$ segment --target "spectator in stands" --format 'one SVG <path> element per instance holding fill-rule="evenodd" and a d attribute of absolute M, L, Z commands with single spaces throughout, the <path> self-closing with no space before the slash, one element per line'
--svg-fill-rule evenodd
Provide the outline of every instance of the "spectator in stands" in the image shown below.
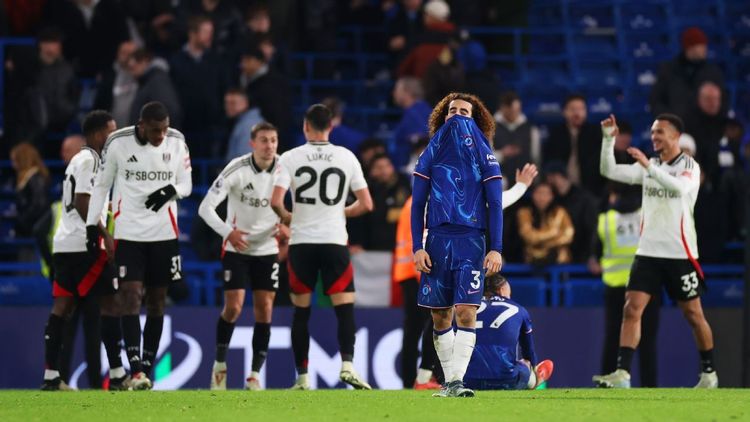
<path fill-rule="evenodd" d="M 284 72 L 287 68 L 289 51 L 285 41 L 274 36 L 273 27 L 273 23 L 268 5 L 264 3 L 254 3 L 249 6 L 245 13 L 245 26 L 241 45 L 258 45 L 263 52 L 270 66 L 276 70 Z"/>
<path fill-rule="evenodd" d="M 591 254 L 591 240 L 595 235 L 598 211 L 597 198 L 582 188 L 572 183 L 567 174 L 564 164 L 552 161 L 545 166 L 546 180 L 552 186 L 557 197 L 556 203 L 563 207 L 566 211 L 575 228 L 575 232 L 571 245 L 571 262 L 586 263 Z"/>
<path fill-rule="evenodd" d="M 115 58 L 119 44 L 130 38 L 125 15 L 118 0 L 59 0 L 46 2 L 43 18 L 45 25 L 59 28 L 65 35 L 64 48 L 66 58 L 71 61 L 76 69 L 78 76 L 88 78 L 97 77 L 109 69 Z"/>
<path fill-rule="evenodd" d="M 745 201 L 747 189 L 747 184 L 743 167 L 741 151 L 744 134 L 744 128 L 741 122 L 735 119 L 729 119 L 725 127 L 724 137 L 720 140 L 719 165 L 722 173 L 719 188 L 727 203 L 723 208 L 728 211 L 728 230 L 729 240 L 743 240 L 746 234 L 745 222 Z"/>
<path fill-rule="evenodd" d="M 225 93 L 224 98 L 224 108 L 230 130 L 225 157 L 225 161 L 228 162 L 237 157 L 253 151 L 250 143 L 252 127 L 264 121 L 259 108 L 255 106 L 251 107 L 245 91 L 240 88 L 232 88 Z"/>
<path fill-rule="evenodd" d="M 730 210 L 725 209 L 728 200 L 718 187 L 709 182 L 708 175 L 701 170 L 700 176 L 701 182 L 694 210 L 694 214 L 696 234 L 700 256 L 700 262 L 704 264 L 725 262 L 724 255 L 724 247 L 728 237 L 728 217 Z M 740 202 L 745 201 L 744 196 Z"/>
<path fill-rule="evenodd" d="M 686 120 L 695 100 L 698 89 L 704 82 L 710 81 L 717 85 L 720 89 L 724 90 L 724 75 L 720 68 L 716 65 L 707 61 L 708 39 L 703 31 L 695 26 L 685 30 L 681 36 L 682 51 L 676 58 L 666 63 L 662 63 L 659 69 L 656 82 L 653 87 L 650 96 L 651 111 L 655 116 L 664 113 L 674 113 Z M 722 109 L 727 110 L 727 103 L 723 103 Z"/>
<path fill-rule="evenodd" d="M 213 22 L 213 41 L 215 52 L 229 63 L 235 64 L 232 59 L 236 59 L 236 53 L 233 58 L 233 52 L 237 50 L 239 43 L 242 38 L 243 28 L 243 24 L 242 15 L 233 1 L 229 0 L 181 0 L 177 9 L 177 22 L 181 25 L 188 24 L 190 16 L 202 15 L 207 17 Z M 188 33 L 188 37 L 190 30 L 189 24 L 187 28 L 183 27 L 181 33 Z"/>
<path fill-rule="evenodd" d="M 687 115 L 685 129 L 696 140 L 696 159 L 700 165 L 702 174 L 706 174 L 707 182 L 718 188 L 721 176 L 721 170 L 719 161 L 721 149 L 720 142 L 723 137 L 727 119 L 721 110 L 722 94 L 720 87 L 712 82 L 705 82 L 699 87 L 696 105 Z"/>
<path fill-rule="evenodd" d="M 70 136 L 65 137 L 61 145 L 60 153 L 60 157 L 65 165 L 69 164 L 70 161 L 76 153 L 77 154 L 81 150 L 86 143 L 85 138 L 79 134 L 69 135 Z"/>
<path fill-rule="evenodd" d="M 387 154 L 382 153 L 373 157 L 367 170 L 369 187 L 371 192 L 375 208 L 372 212 L 350 221 L 351 231 L 350 244 L 360 246 L 363 250 L 392 251 L 395 247 L 396 226 L 401 209 L 406 201 L 411 195 L 411 184 L 408 177 L 397 172 Z"/>
<path fill-rule="evenodd" d="M 387 39 L 387 47 L 393 61 L 393 63 L 400 63 L 413 46 L 415 39 L 424 31 L 424 21 L 422 7 L 422 0 L 401 0 L 390 10 L 386 12 L 385 30 Z"/>
<path fill-rule="evenodd" d="M 130 119 L 131 108 L 138 88 L 137 82 L 128 69 L 128 63 L 130 58 L 137 49 L 137 44 L 133 41 L 129 40 L 121 43 L 118 49 L 116 59 L 111 68 L 103 74 L 102 81 L 98 84 L 96 95 L 94 102 L 94 109 L 100 109 L 109 110 L 113 117 L 118 127 L 124 127 L 134 123 Z"/>
<path fill-rule="evenodd" d="M 21 108 L 20 121 L 22 135 L 34 140 L 37 145 L 43 145 L 45 138 L 45 132 L 64 132 L 78 109 L 78 85 L 73 68 L 63 57 L 62 34 L 56 29 L 45 29 L 38 36 L 38 54 L 35 72 L 32 85 L 26 90 Z M 55 153 L 57 148 L 56 144 L 54 150 L 45 152 Z"/>
<path fill-rule="evenodd" d="M 456 52 L 451 46 L 445 46 L 437 57 L 428 67 L 422 80 L 425 91 L 425 99 L 430 105 L 435 105 L 445 96 L 452 92 L 462 92 L 466 81 L 464 69 L 462 65 L 456 58 Z"/>
<path fill-rule="evenodd" d="M 631 164 L 636 161 L 628 154 L 627 149 L 632 146 L 632 126 L 628 123 L 624 121 L 618 121 L 619 130 L 615 140 L 614 150 L 615 158 L 617 164 Z"/>
<path fill-rule="evenodd" d="M 157 55 L 165 57 L 169 56 L 180 47 L 181 40 L 175 14 L 172 5 L 172 0 L 153 0 L 149 1 L 135 0 L 121 0 L 122 7 L 127 17 L 133 39 L 137 42 L 139 46 L 144 46 Z"/>
<path fill-rule="evenodd" d="M 398 77 L 409 76 L 423 78 L 430 64 L 437 59 L 445 47 L 449 46 L 455 35 L 456 28 L 454 24 L 449 21 L 450 13 L 450 8 L 444 0 L 431 0 L 424 5 L 423 13 L 424 31 L 416 37 L 414 45 L 405 58 L 399 65 L 397 73 Z"/>
<path fill-rule="evenodd" d="M 422 152 L 426 149 L 430 139 L 428 135 L 425 135 L 420 137 L 414 145 L 410 157 L 408 164 L 402 169 L 402 173 L 413 177 L 413 173 L 417 163 L 418 159 Z"/>
<path fill-rule="evenodd" d="M 428 121 L 432 108 L 423 100 L 424 94 L 421 82 L 417 78 L 408 77 L 398 78 L 392 94 L 394 103 L 404 110 L 401 120 L 393 130 L 393 136 L 390 142 L 389 150 L 396 168 L 400 170 L 408 161 L 410 152 L 413 146 L 420 137 L 428 134 Z"/>
<path fill-rule="evenodd" d="M 240 85 L 246 89 L 250 103 L 260 108 L 261 113 L 266 120 L 278 128 L 280 146 L 279 151 L 283 151 L 290 143 L 290 124 L 293 118 L 292 109 L 292 95 L 288 79 L 283 75 L 270 68 L 266 57 L 261 49 L 256 45 L 250 45 L 244 49 L 240 63 L 241 71 L 239 81 Z"/>
<path fill-rule="evenodd" d="M 374 157 L 381 154 L 385 154 L 387 150 L 385 143 L 379 139 L 375 138 L 369 138 L 360 143 L 357 155 L 364 170 L 368 169 Z"/>
<path fill-rule="evenodd" d="M 509 187 L 515 183 L 515 173 L 517 169 L 521 169 L 525 163 L 533 163 L 540 165 L 541 145 L 539 132 L 538 128 L 531 123 L 523 112 L 521 100 L 515 92 L 509 91 L 500 95 L 499 108 L 495 113 L 496 129 L 494 141 L 494 148 L 497 158 L 501 162 L 504 175 L 504 184 Z"/>
<path fill-rule="evenodd" d="M 191 148 L 191 154 L 198 157 L 216 157 L 216 151 L 212 151 L 211 145 L 218 145 L 218 143 L 208 141 L 217 140 L 217 134 L 222 118 L 222 98 L 228 84 L 228 76 L 224 66 L 219 57 L 211 48 L 213 40 L 213 22 L 206 16 L 199 15 L 188 18 L 188 40 L 184 47 L 172 56 L 170 62 L 170 77 L 179 96 L 184 118 L 182 129 L 190 139 L 196 137 L 206 142 L 197 143 L 200 147 L 196 149 Z"/>
<path fill-rule="evenodd" d="M 339 97 L 327 97 L 320 102 L 330 109 L 333 115 L 331 123 L 332 129 L 329 138 L 330 142 L 336 145 L 342 146 L 355 153 L 359 150 L 359 145 L 365 140 L 366 135 L 358 130 L 344 124 L 343 121 L 345 106 Z"/>
<path fill-rule="evenodd" d="M 32 145 L 28 143 L 20 143 L 11 149 L 10 156 L 12 166 L 16 173 L 16 204 L 17 218 L 14 229 L 16 237 L 30 237 L 33 233 L 33 226 L 47 211 L 49 204 L 48 194 L 49 184 L 49 171 L 42 160 L 38 150 Z"/>
<path fill-rule="evenodd" d="M 601 133 L 599 125 L 587 122 L 587 107 L 585 97 L 579 94 L 572 94 L 565 99 L 563 111 L 564 123 L 551 127 L 549 137 L 543 147 L 543 158 L 545 162 L 560 161 L 566 164 L 568 178 L 575 184 L 580 185 L 596 196 L 600 196 L 603 192 L 604 180 L 599 171 Z"/>
<path fill-rule="evenodd" d="M 520 208 L 517 213 L 519 234 L 523 242 L 524 254 L 524 262 L 536 265 L 562 264 L 571 262 L 571 253 L 570 249 L 575 230 L 570 218 L 564 208 L 555 203 L 555 198 L 551 185 L 545 182 L 540 182 L 533 188 L 531 205 Z"/>
<path fill-rule="evenodd" d="M 129 121 L 133 124 L 139 120 L 140 110 L 147 102 L 158 101 L 164 104 L 169 111 L 170 121 L 170 127 L 181 128 L 182 116 L 182 111 L 177 94 L 169 76 L 169 66 L 163 58 L 154 57 L 152 53 L 144 49 L 138 49 L 130 58 L 128 64 L 129 71 L 138 83 L 138 88 L 131 106 Z M 190 147 L 191 140 L 187 139 Z"/>

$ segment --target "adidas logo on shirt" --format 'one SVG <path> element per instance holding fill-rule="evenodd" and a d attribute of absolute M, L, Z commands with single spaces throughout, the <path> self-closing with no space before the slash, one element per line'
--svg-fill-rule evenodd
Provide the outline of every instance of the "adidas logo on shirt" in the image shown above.
<path fill-rule="evenodd" d="M 133 155 L 126 161 L 129 163 L 137 163 L 138 161 L 135 155 Z"/>

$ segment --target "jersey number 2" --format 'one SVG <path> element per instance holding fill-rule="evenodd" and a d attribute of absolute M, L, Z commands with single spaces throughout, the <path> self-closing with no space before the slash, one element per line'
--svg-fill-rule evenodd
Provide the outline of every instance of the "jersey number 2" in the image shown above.
<path fill-rule="evenodd" d="M 497 329 L 507 320 L 511 317 L 519 312 L 519 308 L 512 304 L 505 302 L 498 302 L 495 301 L 491 302 L 491 306 L 501 306 L 507 308 L 507 310 L 502 311 L 492 322 L 489 327 Z M 479 308 L 476 313 L 478 314 L 485 310 L 487 306 L 487 302 L 482 302 Z M 483 321 L 477 320 L 476 323 L 476 328 L 479 329 L 483 328 Z"/>
<path fill-rule="evenodd" d="M 345 175 L 343 171 L 338 168 L 333 167 L 323 170 L 320 175 L 319 198 L 324 204 L 330 206 L 335 205 L 343 199 Z M 318 179 L 318 175 L 314 168 L 307 166 L 302 166 L 295 172 L 295 176 L 299 177 L 304 174 L 310 174 L 310 179 L 304 183 L 295 191 L 295 202 L 303 204 L 316 204 L 316 197 L 304 197 L 302 193 L 314 186 Z M 328 198 L 327 189 L 329 178 L 332 174 L 338 176 L 338 186 L 336 190 L 336 196 L 333 198 Z"/>

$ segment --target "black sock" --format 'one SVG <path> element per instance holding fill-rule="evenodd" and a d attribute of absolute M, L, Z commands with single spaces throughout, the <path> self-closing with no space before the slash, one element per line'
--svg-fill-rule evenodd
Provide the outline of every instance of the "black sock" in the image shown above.
<path fill-rule="evenodd" d="M 50 313 L 47 324 L 45 328 L 45 361 L 46 369 L 53 370 L 58 370 L 63 332 L 65 320 L 61 317 Z"/>
<path fill-rule="evenodd" d="M 220 316 L 217 323 L 216 338 L 216 355 L 215 360 L 218 362 L 225 362 L 228 347 L 234 330 L 235 324 L 226 321 Z"/>
<path fill-rule="evenodd" d="M 254 330 L 252 342 L 253 353 L 252 362 L 252 371 L 259 372 L 266 359 L 270 337 L 271 323 L 260 323 L 256 322 L 254 326 Z"/>
<path fill-rule="evenodd" d="M 106 352 L 110 369 L 114 369 L 122 367 L 122 363 L 120 355 L 120 343 L 122 336 L 122 331 L 119 317 L 107 316 L 101 315 L 101 336 Z"/>
<path fill-rule="evenodd" d="M 150 376 L 151 369 L 155 362 L 163 327 L 164 316 L 162 315 L 154 316 L 148 315 L 146 321 L 143 334 L 143 356 L 142 360 L 143 370 L 146 376 Z"/>
<path fill-rule="evenodd" d="M 122 327 L 126 353 L 131 369 L 131 374 L 135 374 L 142 371 L 140 343 L 141 343 L 141 334 L 140 317 L 137 315 L 126 315 L 122 316 Z"/>
<path fill-rule="evenodd" d="M 342 361 L 346 361 L 351 362 L 353 359 L 355 339 L 355 330 L 356 332 L 354 317 L 354 304 L 352 303 L 335 306 L 334 308 L 338 322 L 338 330 L 337 334 Z"/>
<path fill-rule="evenodd" d="M 700 355 L 701 364 L 702 372 L 707 373 L 715 372 L 715 368 L 713 360 L 713 348 L 705 351 L 699 351 Z"/>
<path fill-rule="evenodd" d="M 308 323 L 312 309 L 309 307 L 304 308 L 295 306 L 291 333 L 292 337 L 292 345 L 294 353 L 295 363 L 298 374 L 306 374 L 308 365 L 309 344 L 310 344 Z"/>
<path fill-rule="evenodd" d="M 617 369 L 622 369 L 630 373 L 631 369 L 631 365 L 633 357 L 635 350 L 634 348 L 624 347 L 620 346 L 618 352 Z"/>

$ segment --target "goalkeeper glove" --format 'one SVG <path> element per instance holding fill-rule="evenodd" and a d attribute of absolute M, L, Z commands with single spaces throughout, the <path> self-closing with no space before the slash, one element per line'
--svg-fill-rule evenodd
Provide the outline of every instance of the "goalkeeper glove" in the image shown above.
<path fill-rule="evenodd" d="M 86 246 L 87 250 L 90 254 L 94 255 L 99 253 L 99 228 L 94 225 L 86 226 Z"/>
<path fill-rule="evenodd" d="M 148 196 L 145 205 L 147 209 L 152 209 L 155 213 L 160 209 L 169 201 L 176 195 L 176 188 L 172 185 L 167 185 L 157 190 Z"/>

